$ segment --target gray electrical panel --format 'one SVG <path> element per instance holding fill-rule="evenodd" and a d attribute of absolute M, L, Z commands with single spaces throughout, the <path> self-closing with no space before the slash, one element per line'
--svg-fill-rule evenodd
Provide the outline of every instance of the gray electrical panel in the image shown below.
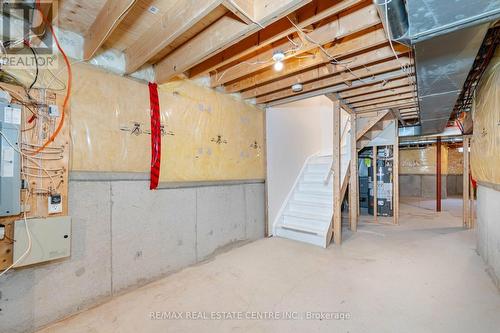
<path fill-rule="evenodd" d="M 6 104 L 0 103 L 0 130 L 3 134 L 0 139 L 0 216 L 10 216 L 17 215 L 21 213 L 20 195 L 21 185 L 20 155 L 16 150 L 20 150 L 19 144 L 21 120 L 21 106 L 13 104 Z M 12 147 L 9 142 L 15 146 Z"/>
<path fill-rule="evenodd" d="M 19 267 L 46 262 L 67 257 L 71 255 L 71 217 L 65 216 L 60 217 L 27 219 L 30 234 L 32 241 L 32 245 L 29 253 L 14 267 Z M 13 252 L 13 260 L 15 262 L 24 255 L 29 246 L 26 226 L 24 220 L 15 221 L 14 228 L 14 238 L 15 240 Z"/>

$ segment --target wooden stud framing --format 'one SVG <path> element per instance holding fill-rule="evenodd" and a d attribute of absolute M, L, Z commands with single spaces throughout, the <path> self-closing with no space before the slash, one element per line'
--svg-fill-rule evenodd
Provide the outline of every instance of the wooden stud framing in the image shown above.
<path fill-rule="evenodd" d="M 138 1 L 136 0 L 108 0 L 99 13 L 95 21 L 90 28 L 85 38 L 84 51 L 84 59 L 88 60 L 88 59 L 92 58 L 97 51 L 116 28 L 120 22 L 124 19 L 126 15 Z"/>
<path fill-rule="evenodd" d="M 360 140 L 369 130 L 383 119 L 389 112 L 388 110 L 383 110 L 385 111 L 380 111 L 375 113 L 374 117 L 371 117 L 370 120 L 366 123 L 364 127 L 362 128 L 357 129 L 356 138 L 358 140 Z"/>
<path fill-rule="evenodd" d="M 350 220 L 351 230 L 355 232 L 357 231 L 358 213 L 359 206 L 358 185 L 358 162 L 357 141 L 357 137 L 356 114 L 351 112 L 350 117 L 350 123 L 351 127 L 350 134 L 351 155 L 350 168 L 349 198 Z"/>
<path fill-rule="evenodd" d="M 470 136 L 464 136 L 463 143 L 463 224 L 464 228 L 470 228 L 470 206 L 469 202 L 470 198 L 470 191 L 469 166 L 470 162 L 469 158 Z"/>
<path fill-rule="evenodd" d="M 332 156 L 333 162 L 332 164 L 333 168 L 333 235 L 335 244 L 340 245 L 342 240 L 341 231 L 342 226 L 341 205 L 341 155 L 341 132 L 340 128 L 341 114 L 340 102 L 336 100 L 333 104 L 333 154 Z"/>
<path fill-rule="evenodd" d="M 399 199 L 399 128 L 397 120 L 395 123 L 395 140 L 393 148 L 393 222 L 395 225 L 399 225 L 399 204 L 400 206 Z"/>
<path fill-rule="evenodd" d="M 372 169 L 373 183 L 373 206 L 374 220 L 377 221 L 378 219 L 378 194 L 377 173 L 377 162 L 378 148 L 377 146 L 373 146 L 373 159 L 372 163 L 373 163 Z"/>

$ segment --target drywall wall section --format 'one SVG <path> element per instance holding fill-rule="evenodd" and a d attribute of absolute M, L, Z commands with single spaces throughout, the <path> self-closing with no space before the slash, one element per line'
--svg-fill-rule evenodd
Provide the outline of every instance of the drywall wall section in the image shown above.
<path fill-rule="evenodd" d="M 144 180 L 134 181 L 97 181 L 93 179 L 88 181 L 76 180 L 70 182 L 69 210 L 73 219 L 72 254 L 70 259 L 46 265 L 9 272 L 0 283 L 0 332 L 31 332 L 44 325 L 108 300 L 111 296 L 141 285 L 208 258 L 220 249 L 243 242 L 255 240 L 264 237 L 264 183 L 254 183 L 149 191 L 149 182 Z"/>
<path fill-rule="evenodd" d="M 314 154 L 323 152 L 331 155 L 333 142 L 331 129 L 333 125 L 333 103 L 326 97 L 322 95 L 317 97 L 266 109 L 267 170 L 268 214 L 269 231 L 272 231 L 273 224 L 278 215 L 281 208 L 293 186 L 307 158 Z"/>
<path fill-rule="evenodd" d="M 479 184 L 477 194 L 477 226 L 476 230 L 477 240 L 477 250 L 487 265 L 487 270 L 496 285 L 500 289 L 500 222 L 499 218 L 500 214 L 500 191 Z"/>

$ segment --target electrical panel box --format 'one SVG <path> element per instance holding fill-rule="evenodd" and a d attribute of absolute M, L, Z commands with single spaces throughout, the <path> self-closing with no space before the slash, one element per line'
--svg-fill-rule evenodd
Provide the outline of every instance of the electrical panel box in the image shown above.
<path fill-rule="evenodd" d="M 11 216 L 20 214 L 21 210 L 20 197 L 21 182 L 20 159 L 20 154 L 15 150 L 20 150 L 19 144 L 21 120 L 21 106 L 13 104 L 0 104 L 0 130 L 3 134 L 0 139 L 0 216 Z"/>
<path fill-rule="evenodd" d="M 71 217 L 66 216 L 62 217 L 52 217 L 43 219 L 27 219 L 28 227 L 32 242 L 31 250 L 22 261 L 14 267 L 20 267 L 59 259 L 69 257 L 71 253 Z M 13 259 L 15 263 L 28 249 L 29 243 L 27 231 L 24 219 L 15 222 L 14 229 L 14 238 L 15 240 L 13 252 Z"/>

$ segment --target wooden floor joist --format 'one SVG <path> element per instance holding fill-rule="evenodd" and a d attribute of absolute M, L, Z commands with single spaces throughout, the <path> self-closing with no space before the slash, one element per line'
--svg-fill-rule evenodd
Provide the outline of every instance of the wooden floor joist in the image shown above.
<path fill-rule="evenodd" d="M 255 100 L 258 104 L 262 104 L 296 95 L 301 95 L 311 91 L 329 88 L 338 85 L 342 86 L 334 91 L 341 91 L 346 90 L 352 87 L 359 87 L 376 83 L 381 83 L 387 80 L 401 78 L 407 76 L 401 72 L 400 67 L 398 63 L 391 60 L 371 66 L 370 69 L 363 67 L 346 72 L 343 72 L 336 75 L 330 76 L 309 82 L 303 84 L 303 90 L 299 93 L 294 93 L 291 89 L 291 87 L 259 97 Z M 390 72 L 391 74 L 386 75 L 384 79 L 377 80 L 377 75 L 385 74 Z"/>
<path fill-rule="evenodd" d="M 157 21 L 145 32 L 141 36 L 138 40 L 125 51 L 127 63 L 127 73 L 131 73 L 135 71 L 163 50 L 176 39 L 211 12 L 224 1 L 220 0 L 199 0 L 195 2 L 183 0 L 181 1 L 175 1 L 173 5 L 168 12 L 164 13 L 161 19 Z"/>
<path fill-rule="evenodd" d="M 321 25 L 309 33 L 305 33 L 302 37 L 302 32 L 298 32 L 296 37 L 289 39 L 285 38 L 282 40 L 273 44 L 273 48 L 264 50 L 251 57 L 246 57 L 244 62 L 238 62 L 234 66 L 227 68 L 221 68 L 217 71 L 225 74 L 223 76 L 219 74 L 212 75 L 212 82 L 211 86 L 214 87 L 246 77 L 252 74 L 273 66 L 274 62 L 272 59 L 274 53 L 278 50 L 284 53 L 287 66 L 286 59 L 297 57 L 328 43 L 348 36 L 365 29 L 378 25 L 380 21 L 375 7 L 371 5 L 348 13 L 340 16 L 327 24 Z M 263 78 L 258 81 L 263 82 Z"/>
<path fill-rule="evenodd" d="M 264 29 L 244 39 L 240 42 L 222 51 L 190 69 L 190 77 L 196 77 L 222 68 L 233 63 L 237 63 L 242 59 L 252 54 L 257 53 L 266 48 L 272 48 L 274 43 L 291 35 L 296 33 L 296 28 L 292 26 L 286 17 L 271 24 Z M 329 0 L 316 0 L 307 4 L 291 15 L 297 18 L 296 25 L 302 29 L 306 28 L 340 12 L 346 9 L 367 1 L 363 0 L 348 0 L 337 3 Z"/>
<path fill-rule="evenodd" d="M 264 8 L 255 7 L 256 15 L 256 23 L 249 25 L 241 21 L 230 16 L 224 16 L 170 54 L 158 63 L 155 68 L 156 79 L 158 83 L 164 83 L 176 76 L 186 71 L 217 53 L 227 48 L 275 21 L 289 14 L 312 0 L 284 0 L 276 2 L 267 2 L 259 1 L 255 3 L 266 7 Z"/>
<path fill-rule="evenodd" d="M 285 67 L 282 71 L 278 72 L 272 68 L 259 72 L 252 76 L 246 77 L 231 83 L 224 86 L 224 91 L 231 93 L 256 88 L 256 91 L 243 92 L 243 98 L 249 98 L 266 94 L 266 93 L 289 87 L 294 83 L 302 83 L 321 78 L 332 74 L 336 71 L 342 71 L 346 70 L 345 66 L 336 66 L 342 68 L 337 68 L 331 64 L 329 58 L 324 56 L 323 52 L 316 50 L 315 52 L 303 58 L 291 59 L 285 63 Z M 341 59 L 351 67 L 356 67 L 350 62 L 355 61 L 361 66 L 364 64 L 382 60 L 393 56 L 392 52 L 388 53 L 388 49 L 384 50 L 383 55 L 378 55 L 374 53 L 367 56 L 360 55 L 350 58 L 349 56 L 361 52 L 366 51 L 372 48 L 385 45 L 384 35 L 382 30 L 378 29 L 360 37 L 347 40 L 341 40 L 330 47 L 325 49 L 331 56 Z M 273 82 L 274 85 L 263 87 L 264 84 Z M 276 81 L 279 78 L 283 79 Z"/>
<path fill-rule="evenodd" d="M 95 21 L 90 28 L 85 36 L 84 51 L 84 59 L 91 59 L 97 51 L 125 17 L 125 16 L 137 2 L 137 0 L 107 0 L 104 6 L 98 15 Z"/>

